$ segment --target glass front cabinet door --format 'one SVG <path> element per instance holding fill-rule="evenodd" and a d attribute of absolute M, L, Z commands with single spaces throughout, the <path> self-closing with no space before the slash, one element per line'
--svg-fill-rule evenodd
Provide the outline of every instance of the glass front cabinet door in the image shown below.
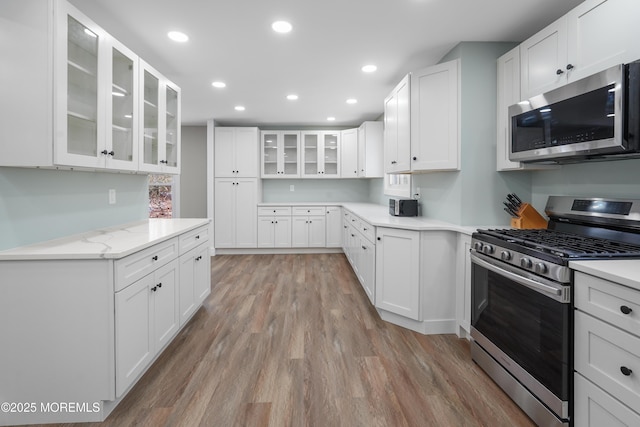
<path fill-rule="evenodd" d="M 303 162 L 303 177 L 332 178 L 340 178 L 340 131 L 320 131 L 318 132 L 302 132 L 301 135 L 303 146 L 302 150 Z"/>
<path fill-rule="evenodd" d="M 262 149 L 262 178 L 295 178 L 300 177 L 299 161 L 300 145 L 300 133 L 293 131 L 261 131 Z"/>
<path fill-rule="evenodd" d="M 148 64 L 141 61 L 141 78 L 143 89 L 143 94 L 141 102 L 141 116 L 142 124 L 140 132 L 140 156 L 139 167 L 140 171 L 155 173 L 179 173 L 180 149 L 180 89 L 171 83 Z"/>
<path fill-rule="evenodd" d="M 101 88 L 104 82 L 107 60 L 105 49 L 106 33 L 84 15 L 66 2 L 59 2 L 56 44 L 56 110 L 54 129 L 54 164 L 95 168 L 105 167 L 105 157 L 101 152 L 105 146 L 106 133 L 104 128 L 105 94 Z"/>

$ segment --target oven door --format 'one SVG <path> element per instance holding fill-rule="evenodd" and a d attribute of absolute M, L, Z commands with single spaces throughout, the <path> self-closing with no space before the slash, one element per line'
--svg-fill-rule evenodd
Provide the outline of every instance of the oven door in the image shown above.
<path fill-rule="evenodd" d="M 561 419 L 569 418 L 569 402 L 571 378 L 571 319 L 570 286 L 556 283 L 471 250 L 472 270 L 472 291 L 471 336 L 475 342 L 532 394 Z"/>

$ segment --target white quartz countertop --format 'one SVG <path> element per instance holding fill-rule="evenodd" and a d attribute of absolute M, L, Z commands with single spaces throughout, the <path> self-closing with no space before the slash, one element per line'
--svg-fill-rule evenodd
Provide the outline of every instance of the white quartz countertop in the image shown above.
<path fill-rule="evenodd" d="M 0 252 L 0 260 L 41 260 L 64 259 L 118 259 L 191 230 L 209 223 L 210 219 L 197 219 L 180 218 L 176 219 L 150 219 L 73 235 L 66 237 L 11 249 Z"/>
<path fill-rule="evenodd" d="M 382 227 L 398 228 L 418 231 L 441 230 L 452 231 L 470 235 L 478 229 L 493 228 L 508 228 L 508 225 L 476 226 L 464 226 L 425 217 L 398 217 L 390 215 L 387 206 L 369 203 L 333 202 L 321 203 L 323 202 L 300 202 L 272 203 L 264 202 L 257 205 L 260 206 L 340 206 L 350 211 L 373 226 Z"/>
<path fill-rule="evenodd" d="M 578 261 L 570 261 L 569 266 L 573 269 L 579 271 L 639 290 L 640 290 L 640 260 L 630 260 L 618 259 L 616 260 L 600 260 Z"/>

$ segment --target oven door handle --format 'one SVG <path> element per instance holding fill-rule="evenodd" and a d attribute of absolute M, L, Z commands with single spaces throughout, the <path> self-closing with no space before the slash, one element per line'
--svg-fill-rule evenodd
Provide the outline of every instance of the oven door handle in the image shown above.
<path fill-rule="evenodd" d="M 563 289 L 544 284 L 534 280 L 524 277 L 495 265 L 486 261 L 475 254 L 471 252 L 471 261 L 489 270 L 506 277 L 516 282 L 540 293 L 544 293 L 552 295 L 561 299 L 563 299 Z"/>

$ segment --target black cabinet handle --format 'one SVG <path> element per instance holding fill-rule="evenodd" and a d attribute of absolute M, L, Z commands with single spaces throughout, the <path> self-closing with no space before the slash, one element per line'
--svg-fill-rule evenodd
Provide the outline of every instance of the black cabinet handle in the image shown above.
<path fill-rule="evenodd" d="M 567 70 L 570 70 L 574 68 L 575 67 L 571 64 L 568 64 L 566 67 Z"/>
<path fill-rule="evenodd" d="M 559 69 L 557 69 L 556 73 L 557 75 L 561 75 L 565 72 L 563 70 Z"/>
<path fill-rule="evenodd" d="M 108 152 L 105 148 L 105 150 L 101 151 L 101 154 L 106 155 L 108 154 Z"/>
<path fill-rule="evenodd" d="M 161 288 L 162 284 L 163 283 L 158 283 L 157 287 L 160 288 Z"/>
<path fill-rule="evenodd" d="M 163 164 L 168 164 L 168 161 L 166 160 L 160 160 L 160 163 Z"/>
<path fill-rule="evenodd" d="M 364 250 L 368 249 L 364 246 L 362 246 L 362 249 Z"/>
<path fill-rule="evenodd" d="M 113 150 L 107 153 L 111 156 L 114 156 L 115 154 L 115 153 Z"/>
<path fill-rule="evenodd" d="M 155 286 L 151 288 L 151 291 L 156 292 L 157 291 L 157 287 Z"/>
<path fill-rule="evenodd" d="M 624 366 L 623 365 L 620 369 L 621 373 L 626 376 L 630 376 L 631 375 L 633 371 L 630 369 Z"/>
<path fill-rule="evenodd" d="M 202 259 L 202 256 L 199 256 L 195 258 L 195 261 L 198 261 Z"/>
<path fill-rule="evenodd" d="M 152 257 L 153 262 L 154 261 L 157 261 L 158 260 L 158 256 L 156 255 Z"/>
<path fill-rule="evenodd" d="M 620 307 L 620 311 L 624 314 L 627 315 L 631 313 L 633 311 L 630 307 L 623 305 Z"/>
<path fill-rule="evenodd" d="M 196 234 L 195 239 L 199 239 L 200 237 L 201 236 L 197 235 Z"/>
<path fill-rule="evenodd" d="M 395 161 L 391 161 L 391 164 L 395 164 L 398 162 Z"/>

